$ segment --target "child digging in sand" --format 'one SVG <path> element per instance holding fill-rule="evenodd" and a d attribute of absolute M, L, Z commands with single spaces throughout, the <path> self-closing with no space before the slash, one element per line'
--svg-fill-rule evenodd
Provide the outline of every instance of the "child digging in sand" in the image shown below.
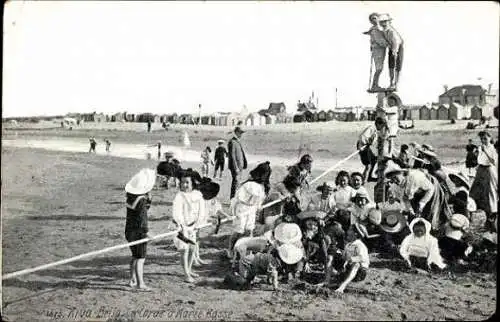
<path fill-rule="evenodd" d="M 181 230 L 178 236 L 174 238 L 174 243 L 178 250 L 182 252 L 182 265 L 185 275 L 185 281 L 189 283 L 194 283 L 194 277 L 199 276 L 191 270 L 194 259 L 197 252 L 196 230 L 199 225 L 199 221 L 204 219 L 205 213 L 205 201 L 200 191 L 194 189 L 197 183 L 195 178 L 197 173 L 191 170 L 181 170 L 179 174 L 180 184 L 180 190 L 176 195 L 173 202 L 173 219 Z"/>
<path fill-rule="evenodd" d="M 339 277 L 342 282 L 334 292 L 343 293 L 348 284 L 352 282 L 358 282 L 364 280 L 367 274 L 367 270 L 369 266 L 369 259 L 368 250 L 364 243 L 361 241 L 362 233 L 354 226 L 350 227 L 346 234 L 346 239 L 347 243 L 345 246 L 344 251 L 342 256 L 343 260 L 343 264 L 340 270 L 340 275 Z"/>
<path fill-rule="evenodd" d="M 151 204 L 151 199 L 150 192 L 154 186 L 156 178 L 156 174 L 154 170 L 148 169 L 143 169 L 138 173 L 125 185 L 127 214 L 125 230 L 125 235 L 128 242 L 140 240 L 148 237 L 148 229 L 147 212 Z M 147 243 L 141 243 L 141 244 L 130 246 L 132 257 L 130 264 L 130 280 L 129 285 L 138 289 L 147 291 L 151 290 L 145 284 L 143 278 L 143 270 L 147 249 Z"/>

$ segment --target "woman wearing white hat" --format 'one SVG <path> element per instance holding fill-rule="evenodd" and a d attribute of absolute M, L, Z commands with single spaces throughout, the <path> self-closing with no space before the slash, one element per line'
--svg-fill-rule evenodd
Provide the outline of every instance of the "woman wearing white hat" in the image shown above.
<path fill-rule="evenodd" d="M 431 222 L 433 230 L 438 230 L 442 224 L 446 222 L 451 215 L 451 212 L 444 192 L 436 178 L 418 170 L 407 169 L 403 169 L 393 163 L 389 163 L 385 172 L 385 176 L 394 184 L 400 186 L 402 193 L 402 200 L 408 212 L 414 216 L 420 217 L 421 216 Z"/>
<path fill-rule="evenodd" d="M 128 242 L 144 239 L 148 237 L 148 227 L 147 212 L 151 204 L 151 197 L 150 192 L 154 186 L 156 179 L 156 174 L 154 170 L 150 169 L 143 169 L 133 177 L 125 186 L 127 215 L 125 229 L 125 235 Z M 145 284 L 143 278 L 143 268 L 147 251 L 147 243 L 142 243 L 130 247 L 132 254 L 132 259 L 130 263 L 130 269 L 131 277 L 129 285 L 132 287 L 136 287 L 141 290 L 150 290 Z"/>

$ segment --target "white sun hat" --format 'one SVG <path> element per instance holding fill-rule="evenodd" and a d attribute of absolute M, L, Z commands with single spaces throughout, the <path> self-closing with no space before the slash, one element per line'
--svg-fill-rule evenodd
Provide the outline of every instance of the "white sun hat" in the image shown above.
<path fill-rule="evenodd" d="M 292 265 L 297 263 L 302 259 L 304 255 L 303 250 L 292 244 L 283 244 L 277 248 L 278 253 L 281 259 L 282 260 L 287 264 Z"/>
<path fill-rule="evenodd" d="M 392 19 L 389 14 L 385 13 L 381 14 L 380 14 L 378 18 L 379 21 L 391 21 Z"/>
<path fill-rule="evenodd" d="M 276 240 L 283 244 L 289 244 L 294 243 L 300 241 L 302 237 L 302 233 L 300 228 L 297 224 L 293 223 L 280 223 L 274 230 L 274 236 Z"/>
<path fill-rule="evenodd" d="M 130 194 L 141 195 L 150 192 L 154 186 L 156 179 L 156 173 L 153 169 L 143 168 L 136 174 L 132 177 L 125 187 L 125 191 Z"/>

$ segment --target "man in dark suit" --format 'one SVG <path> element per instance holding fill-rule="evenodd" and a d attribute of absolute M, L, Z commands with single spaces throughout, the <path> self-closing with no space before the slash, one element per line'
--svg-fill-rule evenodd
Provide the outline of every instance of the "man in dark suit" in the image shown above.
<path fill-rule="evenodd" d="M 241 144 L 239 140 L 244 132 L 239 126 L 234 129 L 234 136 L 228 143 L 228 167 L 231 173 L 232 178 L 230 199 L 232 199 L 236 192 L 241 175 L 242 170 L 247 168 L 247 160 L 243 149 Z"/>

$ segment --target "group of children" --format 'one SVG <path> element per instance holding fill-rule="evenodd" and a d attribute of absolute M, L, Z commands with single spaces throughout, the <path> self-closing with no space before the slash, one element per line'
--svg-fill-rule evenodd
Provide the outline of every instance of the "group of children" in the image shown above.
<path fill-rule="evenodd" d="M 272 172 L 270 162 L 262 162 L 250 171 L 248 179 L 240 184 L 230 203 L 229 214 L 225 213 L 216 198 L 220 188 L 218 184 L 208 178 L 208 168 L 203 168 L 202 175 L 191 169 L 178 168 L 173 175 L 181 182 L 173 203 L 173 218 L 180 230 L 173 243 L 182 254 L 181 260 L 186 282 L 193 283 L 198 276 L 192 269 L 193 264 L 204 264 L 199 255 L 198 231 L 211 220 L 220 222 L 222 217 L 232 221 L 231 232 L 228 242 L 227 257 L 231 263 L 232 273 L 225 277 L 224 282 L 229 288 L 249 289 L 257 276 L 266 274 L 268 283 L 278 290 L 280 282 L 295 279 L 311 280 L 312 276 L 318 276 L 318 268 L 322 275 L 319 285 L 331 286 L 332 280 L 338 281 L 336 291 L 342 294 L 349 283 L 365 280 L 370 263 L 369 252 L 376 252 L 383 256 L 402 260 L 411 270 L 441 271 L 448 266 L 457 267 L 473 261 L 481 261 L 485 254 L 492 254 L 496 248 L 496 229 L 483 238 L 480 245 L 471 243 L 469 238 L 471 216 L 467 202 L 463 203 L 463 197 L 457 197 L 458 201 L 451 204 L 453 211 L 439 231 L 433 228 L 428 220 L 418 215 L 409 216 L 403 209 L 402 201 L 392 186 L 388 191 L 386 202 L 377 204 L 372 200 L 365 187 L 365 175 L 359 172 L 339 171 L 334 182 L 325 182 L 316 189 L 317 193 L 310 192 L 309 183 L 313 160 L 310 155 L 304 155 L 298 163 L 288 168 L 288 172 L 284 179 L 272 187 L 269 180 Z M 127 184 L 127 215 L 126 236 L 128 241 L 138 240 L 147 236 L 146 212 L 149 205 L 153 177 L 144 170 Z M 142 289 L 147 289 L 142 280 L 142 269 L 146 252 L 146 243 L 132 246 L 131 279 L 130 285 Z M 468 191 L 469 186 L 461 175 L 450 176 L 458 193 Z M 407 153 L 408 147 L 403 147 L 398 158 L 402 166 L 409 166 Z M 202 156 L 204 166 L 211 162 L 208 147 Z M 136 190 L 129 188 L 139 184 L 143 188 Z M 219 142 L 220 152 L 223 148 L 223 142 Z"/>

